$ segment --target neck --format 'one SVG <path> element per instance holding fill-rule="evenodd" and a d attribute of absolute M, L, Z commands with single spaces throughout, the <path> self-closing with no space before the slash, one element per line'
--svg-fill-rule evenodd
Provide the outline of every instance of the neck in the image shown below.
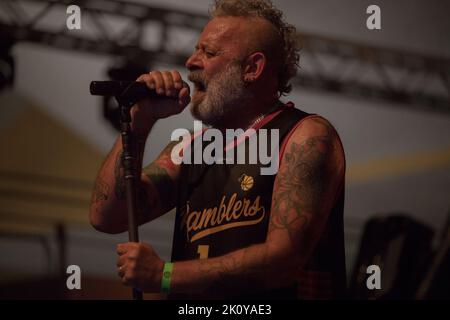
<path fill-rule="evenodd" d="M 276 108 L 278 100 L 277 98 L 266 101 L 265 103 L 261 101 L 255 101 L 253 104 L 245 106 L 245 109 L 237 114 L 232 114 L 227 117 L 223 119 L 212 127 L 220 130 L 224 132 L 227 129 L 241 129 L 246 130 L 258 122 L 261 121 L 264 116 L 271 112 Z"/>

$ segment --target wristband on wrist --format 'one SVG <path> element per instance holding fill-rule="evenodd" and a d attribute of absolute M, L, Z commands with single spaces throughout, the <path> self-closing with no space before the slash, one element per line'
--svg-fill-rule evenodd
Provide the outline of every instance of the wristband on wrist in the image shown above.
<path fill-rule="evenodd" d="M 172 273 L 173 269 L 173 263 L 169 262 L 166 262 L 164 265 L 161 283 L 161 291 L 168 294 L 170 290 L 170 286 Z"/>

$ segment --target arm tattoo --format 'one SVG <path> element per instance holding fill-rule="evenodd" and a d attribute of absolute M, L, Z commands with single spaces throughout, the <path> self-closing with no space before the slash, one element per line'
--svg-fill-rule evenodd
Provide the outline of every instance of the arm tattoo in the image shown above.
<path fill-rule="evenodd" d="M 311 137 L 300 143 L 292 142 L 289 151 L 285 153 L 284 160 L 285 164 L 279 173 L 276 184 L 274 189 L 276 193 L 273 200 L 273 210 L 270 224 L 271 230 L 286 230 L 293 244 L 298 233 L 305 230 L 309 223 L 310 215 L 305 214 L 306 211 L 310 214 L 314 212 L 320 202 L 327 183 L 327 164 L 329 156 L 333 147 L 332 140 L 332 132 L 330 126 L 319 119 L 313 119 L 322 125 L 327 129 L 325 134 Z"/>
<path fill-rule="evenodd" d="M 252 293 L 266 289 L 269 276 L 269 266 L 268 251 L 266 247 L 262 246 L 253 246 L 242 249 L 241 256 L 231 255 L 225 258 L 220 259 L 211 263 L 211 260 L 200 260 L 200 271 L 207 276 L 212 273 L 214 280 L 206 290 L 211 293 L 218 292 L 226 295 L 233 294 L 239 295 L 243 293 Z"/>
<path fill-rule="evenodd" d="M 119 152 L 121 153 L 117 156 L 115 163 L 114 171 L 115 181 L 115 190 L 114 190 L 117 200 L 124 200 L 125 198 L 125 181 L 123 173 L 122 164 L 122 162 L 123 152 Z"/>
<path fill-rule="evenodd" d="M 144 206 L 146 202 L 148 209 L 158 203 L 160 204 L 160 208 L 165 212 L 173 208 L 176 204 L 177 187 L 168 172 L 174 165 L 171 159 L 171 152 L 174 146 L 179 143 L 176 141 L 171 142 L 165 147 L 156 161 L 141 171 L 150 179 L 150 180 L 156 189 L 158 194 L 158 195 L 151 195 L 151 199 L 149 199 L 148 194 L 143 193 L 143 197 L 145 197 Z"/>
<path fill-rule="evenodd" d="M 145 175 L 149 178 L 157 190 L 159 195 L 159 201 L 163 210 L 166 211 L 174 207 L 176 203 L 175 202 L 176 188 L 175 184 L 165 168 L 161 167 L 156 164 L 153 164 L 143 170 Z"/>
<path fill-rule="evenodd" d="M 101 201 L 106 201 L 108 198 L 108 196 L 110 189 L 109 185 L 100 177 L 99 176 L 96 180 L 93 193 L 92 202 L 93 204 L 97 203 Z"/>

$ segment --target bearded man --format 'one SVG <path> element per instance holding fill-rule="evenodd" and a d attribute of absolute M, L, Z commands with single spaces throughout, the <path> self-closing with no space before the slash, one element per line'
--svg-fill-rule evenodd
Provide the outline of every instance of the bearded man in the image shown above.
<path fill-rule="evenodd" d="M 148 243 L 126 243 L 118 245 L 118 273 L 124 283 L 146 292 L 167 292 L 171 298 L 341 298 L 345 290 L 345 260 L 343 230 L 345 159 L 339 136 L 331 124 L 322 117 L 301 111 L 289 103 L 280 102 L 280 97 L 292 90 L 289 81 L 296 73 L 299 56 L 295 28 L 283 21 L 282 12 L 266 0 L 218 0 L 186 66 L 195 88 L 192 98 L 178 71 L 153 71 L 137 78 L 159 94 L 173 99 L 145 99 L 132 107 L 132 129 L 138 140 L 140 169 L 145 142 L 155 122 L 180 112 L 189 104 L 192 115 L 210 127 L 224 132 L 228 129 L 254 129 L 257 136 L 261 129 L 278 130 L 279 168 L 275 175 L 260 175 L 261 163 L 252 164 L 244 163 L 233 164 L 217 161 L 212 164 L 175 164 L 171 153 L 177 142 L 169 143 L 156 160 L 140 171 L 139 192 L 139 224 L 144 224 L 176 208 L 176 217 L 171 261 L 163 261 Z M 128 230 L 123 175 L 121 164 L 122 147 L 119 138 L 99 172 L 91 203 L 90 220 L 93 226 L 102 232 L 119 233 Z M 238 139 L 230 147 L 236 149 L 243 143 L 249 156 L 248 139 Z M 205 135 L 208 129 L 198 134 Z"/>

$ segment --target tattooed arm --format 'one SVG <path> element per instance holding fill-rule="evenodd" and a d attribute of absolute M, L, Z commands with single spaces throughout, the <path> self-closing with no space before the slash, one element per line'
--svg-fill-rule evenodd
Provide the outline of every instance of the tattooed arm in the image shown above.
<path fill-rule="evenodd" d="M 229 293 L 259 291 L 281 287 L 294 283 L 297 273 L 308 260 L 323 231 L 340 185 L 343 181 L 345 169 L 344 155 L 339 138 L 333 127 L 324 119 L 317 116 L 311 116 L 303 121 L 295 130 L 286 145 L 286 149 L 275 182 L 272 198 L 271 219 L 266 242 L 235 251 L 221 257 L 199 260 L 175 262 L 171 285 L 171 292 L 210 293 L 216 292 Z"/>
<path fill-rule="evenodd" d="M 122 153 L 122 149 L 121 142 L 119 137 L 110 153 L 103 164 L 97 177 L 92 195 L 90 210 L 90 219 L 91 223 L 97 230 L 108 233 L 118 233 L 126 231 L 128 227 L 125 193 L 125 183 L 121 161 Z M 152 220 L 167 212 L 175 206 L 176 188 L 176 183 L 179 170 L 179 167 L 172 163 L 170 156 L 172 148 L 177 142 L 172 142 L 164 149 L 156 160 L 148 166 L 141 170 L 142 166 L 143 152 L 146 142 L 142 140 L 138 142 L 136 152 L 139 156 L 137 160 L 138 176 L 140 178 L 137 182 L 137 193 L 138 201 L 137 218 L 138 224 L 142 224 Z"/>
<path fill-rule="evenodd" d="M 131 127 L 139 142 L 135 146 L 138 157 L 135 164 L 138 170 L 137 180 L 138 214 L 137 221 L 141 224 L 160 216 L 174 206 L 173 200 L 176 195 L 175 186 L 179 168 L 169 161 L 171 148 L 166 148 L 157 160 L 148 167 L 145 173 L 141 174 L 143 152 L 146 139 L 156 121 L 180 113 L 190 102 L 189 88 L 184 84 L 178 71 L 161 71 L 155 70 L 140 76 L 137 80 L 146 84 L 148 88 L 155 91 L 159 97 L 148 97 L 137 102 L 131 109 Z M 110 153 L 100 169 L 94 188 L 90 209 L 90 221 L 95 228 L 101 231 L 111 233 L 118 233 L 127 230 L 127 220 L 125 194 L 125 186 L 121 164 L 121 156 L 122 152 L 121 143 L 118 139 Z"/>

